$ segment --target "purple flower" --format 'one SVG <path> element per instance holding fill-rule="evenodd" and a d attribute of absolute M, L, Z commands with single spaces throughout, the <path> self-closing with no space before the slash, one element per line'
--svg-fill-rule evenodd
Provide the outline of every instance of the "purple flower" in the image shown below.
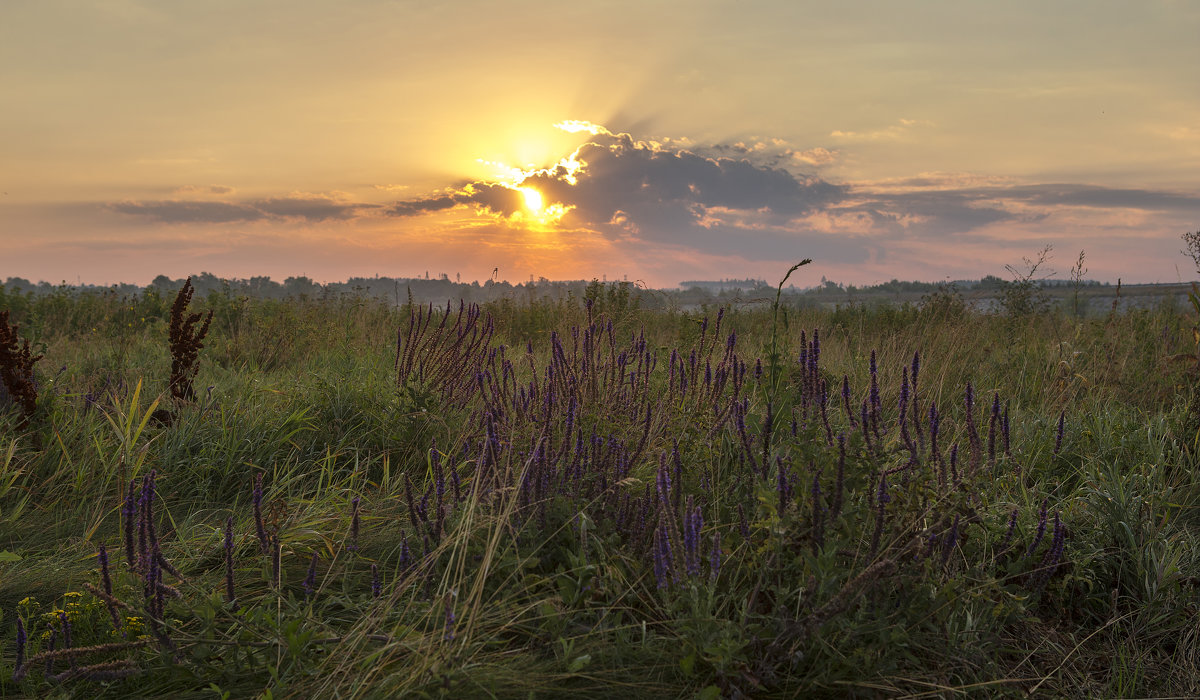
<path fill-rule="evenodd" d="M 412 557 L 410 548 L 408 542 L 407 532 L 402 529 L 402 538 L 398 561 L 399 566 L 403 570 L 407 570 L 412 564 Z"/>
<path fill-rule="evenodd" d="M 997 428 L 1001 420 L 1001 411 L 1000 400 L 998 392 L 994 392 L 989 421 L 988 448 L 988 461 L 994 464 L 996 456 L 996 440 Z"/>
<path fill-rule="evenodd" d="M 880 398 L 877 369 L 876 356 L 876 352 L 873 348 L 870 355 L 869 365 L 870 377 L 870 414 L 872 418 L 877 418 L 882 406 Z"/>
<path fill-rule="evenodd" d="M 1048 499 L 1044 499 L 1039 510 L 1039 521 L 1035 536 L 1033 541 L 1028 548 L 1025 554 L 1025 558 L 1031 556 L 1040 544 L 1044 536 L 1047 518 L 1047 511 Z"/>
<path fill-rule="evenodd" d="M 841 392 L 844 408 L 851 426 L 856 428 L 857 422 L 850 403 L 851 393 L 848 377 L 848 375 L 843 375 L 842 389 Z"/>
<path fill-rule="evenodd" d="M 316 571 L 319 559 L 318 552 L 314 551 L 312 555 L 306 576 L 302 583 L 302 586 L 307 596 L 313 595 L 315 588 Z"/>
<path fill-rule="evenodd" d="M 137 558 L 135 546 L 135 522 L 137 518 L 137 497 L 135 488 L 135 480 L 131 479 L 127 489 L 122 515 L 124 522 L 124 547 L 128 566 L 131 570 L 137 567 Z"/>
<path fill-rule="evenodd" d="M 373 598 L 379 598 L 381 594 L 381 584 L 377 564 L 372 563 L 371 568 L 371 589 Z"/>
<path fill-rule="evenodd" d="M 1057 424 L 1055 443 L 1053 454 L 1057 455 L 1061 449 L 1064 434 L 1065 422 L 1065 411 L 1061 411 Z"/>
<path fill-rule="evenodd" d="M 1056 510 L 1055 517 L 1054 534 L 1051 546 L 1044 555 L 1035 573 L 1030 575 L 1030 588 L 1037 593 L 1042 590 L 1056 571 L 1061 560 L 1065 543 L 1065 527 L 1061 521 L 1060 514 Z"/>
<path fill-rule="evenodd" d="M 22 618 L 18 616 L 17 621 L 16 644 L 16 654 L 13 677 L 13 682 L 19 682 L 24 675 L 24 667 L 27 636 Z"/>
<path fill-rule="evenodd" d="M 1009 401 L 1005 401 L 1001 422 L 1001 426 L 1003 449 L 1006 455 L 1011 456 L 1010 443 Z"/>
<path fill-rule="evenodd" d="M 665 589 L 669 584 L 670 562 L 670 547 L 669 540 L 664 527 L 661 525 L 654 530 L 654 545 L 653 550 L 654 572 L 658 589 Z"/>
<path fill-rule="evenodd" d="M 1009 549 L 1015 533 L 1017 523 L 1018 509 L 1014 507 L 1009 516 L 1007 529 L 1005 535 L 997 547 L 997 554 L 1001 554 L 1005 552 Z"/>
<path fill-rule="evenodd" d="M 60 612 L 58 617 L 60 621 L 63 638 L 63 649 L 69 649 L 73 646 L 72 641 L 72 625 L 66 613 L 67 612 Z"/>
<path fill-rule="evenodd" d="M 884 526 L 886 504 L 891 500 L 887 488 L 887 482 L 886 473 L 880 479 L 876 500 L 876 519 L 875 528 L 872 536 L 871 551 L 872 556 L 878 553 Z"/>
<path fill-rule="evenodd" d="M 100 569 L 102 584 L 104 592 L 111 598 L 112 594 L 112 584 L 109 569 L 109 561 L 106 549 L 103 543 L 99 544 L 98 561 Z M 106 605 L 110 613 L 115 630 L 120 630 L 120 618 L 116 606 L 110 601 L 106 600 Z"/>
<path fill-rule="evenodd" d="M 700 564 L 699 545 L 700 531 L 703 525 L 703 520 L 699 507 L 693 505 L 693 497 L 689 495 L 684 517 L 684 536 L 685 566 L 689 577 L 699 576 Z"/>
<path fill-rule="evenodd" d="M 444 602 L 445 613 L 444 632 L 443 637 L 444 641 L 453 641 L 455 638 L 455 629 L 456 617 L 453 610 L 453 604 L 452 593 L 447 593 Z"/>
<path fill-rule="evenodd" d="M 830 515 L 831 519 L 836 519 L 839 517 L 843 501 L 845 469 L 846 451 L 846 437 L 844 433 L 839 433 L 837 441 L 839 449 L 838 464 L 833 497 L 830 507 Z"/>

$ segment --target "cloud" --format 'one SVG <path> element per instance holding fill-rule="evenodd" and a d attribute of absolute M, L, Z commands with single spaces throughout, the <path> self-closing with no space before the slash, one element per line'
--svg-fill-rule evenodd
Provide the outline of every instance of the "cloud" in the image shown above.
<path fill-rule="evenodd" d="M 514 188 L 494 183 L 476 182 L 467 184 L 450 193 L 437 195 L 396 203 L 385 209 L 384 213 L 394 216 L 404 217 L 445 210 L 460 206 L 474 205 L 500 215 L 509 216 L 521 210 L 524 196 Z"/>
<path fill-rule="evenodd" d="M 165 223 L 225 223 L 243 221 L 252 221 L 264 218 L 265 214 L 249 205 L 214 201 L 128 201 L 110 204 L 109 209 L 120 213 L 143 217 Z"/>
<path fill-rule="evenodd" d="M 181 187 L 179 200 L 113 202 L 106 209 L 162 223 L 211 224 L 263 221 L 291 223 L 361 220 L 361 225 L 396 229 L 397 219 L 430 218 L 399 227 L 413 235 L 428 235 L 466 247 L 503 247 L 507 255 L 548 260 L 552 249 L 565 255 L 589 240 L 590 249 L 628 255 L 633 266 L 667 265 L 664 261 L 691 257 L 766 265 L 799 257 L 813 257 L 850 268 L 859 264 L 879 265 L 904 251 L 1011 239 L 1086 228 L 1136 230 L 1152 221 L 1193 219 L 1200 208 L 1200 193 L 1105 187 L 1075 183 L 1029 183 L 1007 176 L 957 172 L 926 172 L 874 181 L 832 182 L 813 172 L 841 157 L 839 150 L 824 146 L 803 147 L 775 138 L 757 137 L 722 143 L 701 143 L 682 137 L 642 139 L 589 122 L 569 121 L 556 126 L 579 135 L 583 143 L 555 165 L 525 170 L 500 166 L 497 179 L 459 182 L 443 189 L 381 205 L 361 202 L 338 192 L 232 200 L 232 188 L 218 185 Z M 903 133 L 926 123 L 904 120 L 879 132 Z M 540 212 L 528 210 L 526 189 L 536 189 L 544 206 Z M 834 132 L 847 140 L 876 138 L 872 132 Z M 375 185 L 376 190 L 395 191 L 401 186 Z"/>
<path fill-rule="evenodd" d="M 219 185 L 197 186 L 199 185 L 184 185 L 173 190 L 175 194 L 198 194 L 229 195 L 234 193 L 235 189 L 231 186 Z"/>
<path fill-rule="evenodd" d="M 395 216 L 410 216 L 457 207 L 474 207 L 507 217 L 521 210 L 524 198 L 514 187 L 532 187 L 548 202 L 571 207 L 563 223 L 600 232 L 614 238 L 635 237 L 641 240 L 684 246 L 746 247 L 738 235 L 754 229 L 759 235 L 754 244 L 763 248 L 764 236 L 782 236 L 781 241 L 795 237 L 786 222 L 844 198 L 847 188 L 771 165 L 783 150 L 780 142 L 761 147 L 741 143 L 706 149 L 709 153 L 673 145 L 667 141 L 643 141 L 587 123 L 572 123 L 574 128 L 593 136 L 569 157 L 552 167 L 530 172 L 511 184 L 473 182 L 439 194 L 398 202 L 386 211 Z"/>
<path fill-rule="evenodd" d="M 879 129 L 867 131 L 853 131 L 833 130 L 829 136 L 842 141 L 860 142 L 889 141 L 902 140 L 909 136 L 914 127 L 922 126 L 926 127 L 933 126 L 932 122 L 925 120 L 900 119 L 898 123 Z"/>
<path fill-rule="evenodd" d="M 118 213 L 142 217 L 162 223 L 225 223 L 257 221 L 266 219 L 279 220 L 301 220 L 310 222 L 350 219 L 378 205 L 346 202 L 326 195 L 295 194 L 289 196 L 246 200 L 239 202 L 192 200 L 126 201 L 108 204 L 107 208 Z"/>
<path fill-rule="evenodd" d="M 1160 211 L 1200 211 L 1200 194 L 1140 189 L 1113 188 L 1076 184 L 1039 184 L 1006 188 L 1000 192 L 1004 198 L 1044 205 L 1056 205 L 1101 208 L 1127 208 Z M 981 195 L 988 194 L 983 190 L 970 193 Z"/>

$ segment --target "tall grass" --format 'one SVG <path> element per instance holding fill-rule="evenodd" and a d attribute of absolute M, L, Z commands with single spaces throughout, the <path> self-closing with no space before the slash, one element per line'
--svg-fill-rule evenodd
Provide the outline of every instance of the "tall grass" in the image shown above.
<path fill-rule="evenodd" d="M 1170 307 L 1084 319 L 1059 314 L 987 315 L 948 303 L 876 308 L 741 308 L 651 312 L 602 289 L 588 299 L 395 308 L 355 299 L 254 301 L 217 293 L 191 304 L 214 318 L 197 366 L 194 402 L 178 403 L 170 425 L 152 419 L 169 394 L 168 302 L 150 290 L 134 299 L 92 294 L 10 298 L 13 318 L 41 351 L 38 409 L 26 428 L 18 412 L 0 414 L 0 635 L 16 640 L 18 617 L 27 633 L 21 674 L 11 642 L 0 661 L 0 692 L 38 694 L 54 687 L 112 697 L 201 692 L 242 696 L 612 696 L 731 697 L 904 694 L 1194 695 L 1199 692 L 1194 611 L 1200 567 L 1195 451 L 1188 447 L 1196 402 L 1188 367 L 1168 360 L 1190 344 L 1191 311 Z M 147 553 L 127 564 L 125 522 L 153 529 L 164 563 Z M 109 610 L 96 553 L 106 546 L 115 612 Z M 153 469 L 151 504 L 128 505 Z"/>

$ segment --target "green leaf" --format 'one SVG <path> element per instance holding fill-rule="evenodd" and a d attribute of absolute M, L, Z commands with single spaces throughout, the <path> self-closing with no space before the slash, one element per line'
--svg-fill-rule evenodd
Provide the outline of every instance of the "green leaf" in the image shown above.
<path fill-rule="evenodd" d="M 17 562 L 22 561 L 22 557 L 16 553 L 5 550 L 0 550 L 0 562 Z"/>
<path fill-rule="evenodd" d="M 693 672 L 696 659 L 696 655 L 693 653 L 681 659 L 679 663 L 682 671 L 687 675 L 691 675 Z"/>

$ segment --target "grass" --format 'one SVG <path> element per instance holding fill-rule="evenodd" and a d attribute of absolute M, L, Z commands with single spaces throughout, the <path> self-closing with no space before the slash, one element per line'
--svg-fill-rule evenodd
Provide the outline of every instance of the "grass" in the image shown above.
<path fill-rule="evenodd" d="M 0 658 L 0 693 L 239 697 L 554 697 L 558 696 L 709 697 L 1048 695 L 1075 697 L 1189 696 L 1200 693 L 1195 615 L 1200 567 L 1194 367 L 1169 359 L 1192 350 L 1193 311 L 1169 305 L 1084 319 L 1058 313 L 982 314 L 943 298 L 919 306 L 799 308 L 783 305 L 648 311 L 617 290 L 584 300 L 507 300 L 472 311 L 447 308 L 396 308 L 359 299 L 251 300 L 219 292 L 191 302 L 193 310 L 214 315 L 198 359 L 194 402 L 170 397 L 169 302 L 151 289 L 136 297 L 62 291 L 51 295 L 2 297 L 40 360 L 38 406 L 28 427 L 17 409 L 0 412 L 0 634 L 15 641 L 18 616 L 28 633 L 20 679 L 12 640 Z M 157 558 L 124 546 L 125 520 L 153 529 L 164 559 L 181 575 L 158 573 Z M 154 470 L 153 502 L 123 516 L 125 496 Z M 97 550 L 108 550 L 117 625 L 102 595 Z M 989 417 L 995 393 L 1010 415 L 1009 448 Z M 974 450 L 963 397 L 969 381 L 974 395 Z M 88 652 L 89 645 L 140 642 L 142 646 Z M 43 653 L 64 644 L 66 616 L 74 652 Z M 226 561 L 233 565 L 235 600 L 227 600 Z M 223 528 L 233 517 L 233 552 L 226 554 Z M 253 485 L 261 474 L 264 491 L 256 518 Z M 843 377 L 851 389 L 852 413 L 843 410 Z M 940 416 L 935 454 L 929 410 Z M 1065 411 L 1065 432 L 1056 450 L 1057 421 Z M 913 355 L 919 353 L 919 382 L 912 388 Z"/>

